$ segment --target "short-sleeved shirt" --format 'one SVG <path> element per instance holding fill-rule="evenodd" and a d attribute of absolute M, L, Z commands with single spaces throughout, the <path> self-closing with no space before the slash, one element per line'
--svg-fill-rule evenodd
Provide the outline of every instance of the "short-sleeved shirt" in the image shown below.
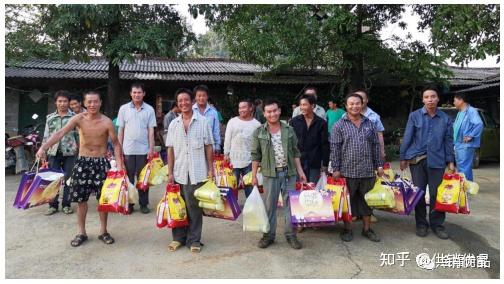
<path fill-rule="evenodd" d="M 117 122 L 119 127 L 124 128 L 123 147 L 123 151 L 125 155 L 147 155 L 149 148 L 148 129 L 156 127 L 156 119 L 154 110 L 151 106 L 144 102 L 138 111 L 132 102 L 129 103 L 122 105 L 119 110 Z"/>
<path fill-rule="evenodd" d="M 341 119 L 345 112 L 344 110 L 340 108 L 336 108 L 336 110 L 328 109 L 326 113 L 326 115 L 328 126 L 328 132 L 331 133 L 332 128 L 334 124 L 335 123 L 340 119 Z"/>
<path fill-rule="evenodd" d="M 205 118 L 194 110 L 187 132 L 185 131 L 182 116 L 179 116 L 170 123 L 168 130 L 166 141 L 166 147 L 173 147 L 174 157 L 174 165 L 173 174 L 175 182 L 185 185 L 192 184 L 194 185 L 207 179 L 208 167 L 205 152 L 205 145 L 213 145 L 214 143 L 210 126 Z"/>
<path fill-rule="evenodd" d="M 385 129 L 381 121 L 380 116 L 369 107 L 367 107 L 366 111 L 364 114 L 364 116 L 368 118 L 374 125 L 377 132 L 383 132 Z"/>

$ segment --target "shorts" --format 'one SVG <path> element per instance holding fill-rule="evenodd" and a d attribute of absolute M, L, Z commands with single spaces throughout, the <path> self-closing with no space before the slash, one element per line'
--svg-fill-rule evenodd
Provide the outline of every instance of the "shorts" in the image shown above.
<path fill-rule="evenodd" d="M 77 202 L 79 203 L 88 201 L 91 194 L 95 192 L 97 200 L 99 199 L 102 187 L 107 175 L 107 171 L 111 168 L 108 160 L 103 157 L 87 157 L 79 156 L 76 161 L 72 171 L 70 190 L 70 198 L 71 202 Z"/>
<path fill-rule="evenodd" d="M 346 178 L 347 187 L 349 191 L 350 195 L 350 201 L 352 213 L 353 216 L 368 216 L 372 215 L 372 209 L 368 205 L 364 198 L 365 194 L 371 190 L 374 186 L 375 180 L 375 176 L 370 178 Z"/>

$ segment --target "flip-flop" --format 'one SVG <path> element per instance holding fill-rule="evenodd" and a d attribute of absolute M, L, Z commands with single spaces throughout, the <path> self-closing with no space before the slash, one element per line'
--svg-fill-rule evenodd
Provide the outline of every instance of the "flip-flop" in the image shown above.
<path fill-rule="evenodd" d="M 180 242 L 176 241 L 172 241 L 168 246 L 169 251 L 173 252 L 177 250 L 178 248 L 182 246 L 182 244 Z"/>
<path fill-rule="evenodd" d="M 98 236 L 98 239 L 103 241 L 106 244 L 113 244 L 115 241 L 111 236 L 109 233 L 105 233 L 103 234 Z"/>
<path fill-rule="evenodd" d="M 71 242 L 71 246 L 73 247 L 77 247 L 81 245 L 83 243 L 88 239 L 87 235 L 79 234 L 75 236 L 75 237 Z"/>

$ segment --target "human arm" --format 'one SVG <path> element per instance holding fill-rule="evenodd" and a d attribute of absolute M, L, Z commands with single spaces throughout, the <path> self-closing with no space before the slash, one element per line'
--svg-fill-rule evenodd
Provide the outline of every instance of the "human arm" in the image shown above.
<path fill-rule="evenodd" d="M 448 119 L 447 121 L 447 125 L 444 140 L 445 158 L 448 167 L 451 172 L 454 172 L 455 170 L 454 162 L 455 158 L 454 150 L 453 137 L 453 123 L 452 119 Z"/>
<path fill-rule="evenodd" d="M 229 162 L 229 156 L 231 144 L 231 139 L 232 141 L 233 137 L 234 120 L 232 119 L 228 122 L 225 133 L 224 146 L 224 154 L 225 160 Z"/>
<path fill-rule="evenodd" d="M 207 164 L 208 172 L 208 177 L 209 179 L 213 179 L 214 177 L 213 158 L 213 154 L 214 154 L 212 145 L 206 145 L 204 146 L 205 150 L 205 155 Z"/>
<path fill-rule="evenodd" d="M 148 138 L 149 146 L 148 159 L 151 159 L 154 153 L 155 140 L 154 137 L 154 128 L 149 127 L 148 130 Z"/>
<path fill-rule="evenodd" d="M 307 181 L 307 179 L 301 165 L 300 159 L 301 158 L 297 157 L 293 160 L 295 161 L 296 169 L 299 179 L 302 183 L 306 183 Z"/>
<path fill-rule="evenodd" d="M 167 153 L 168 171 L 168 183 L 170 184 L 174 183 L 174 177 L 173 173 L 174 163 L 174 152 L 173 147 L 167 147 Z"/>
<path fill-rule="evenodd" d="M 467 133 L 464 133 L 464 142 L 466 143 L 472 140 L 473 138 L 481 136 L 484 126 L 483 121 L 482 121 L 480 116 L 478 113 L 478 111 L 474 110 L 469 113 L 469 125 Z"/>
<path fill-rule="evenodd" d="M 213 119 L 214 121 L 212 125 L 212 131 L 214 142 L 214 151 L 219 153 L 221 144 L 220 131 L 220 123 L 218 117 L 218 115 L 216 111 L 214 111 L 214 117 Z"/>
<path fill-rule="evenodd" d="M 327 168 L 329 163 L 329 154 L 330 150 L 328 136 L 328 125 L 325 121 L 324 123 L 321 132 L 320 137 L 322 145 L 322 165 L 324 172 Z"/>

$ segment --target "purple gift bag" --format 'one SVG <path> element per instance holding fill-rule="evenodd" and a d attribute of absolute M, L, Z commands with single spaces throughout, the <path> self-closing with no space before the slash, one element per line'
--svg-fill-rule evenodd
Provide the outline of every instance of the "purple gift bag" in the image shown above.
<path fill-rule="evenodd" d="M 61 179 L 64 175 L 60 170 L 50 169 L 40 169 L 37 173 L 33 172 L 28 172 L 23 174 L 13 206 L 19 209 L 27 209 L 34 206 L 44 204 L 39 201 L 44 190 L 49 184 L 56 180 Z M 37 200 L 36 205 L 32 200 L 35 196 Z"/>
<path fill-rule="evenodd" d="M 291 213 L 291 222 L 293 227 L 314 227 L 331 226 L 335 225 L 335 216 L 332 201 L 332 192 L 328 192 L 324 190 L 321 191 L 309 190 L 303 191 L 288 191 Z"/>
<path fill-rule="evenodd" d="M 231 220 L 233 221 L 237 219 L 241 213 L 241 209 L 239 205 L 236 197 L 231 188 L 225 187 L 219 187 L 220 193 L 224 203 L 224 210 L 220 211 L 208 209 L 203 209 L 203 216 L 218 218 L 227 220 Z"/>

